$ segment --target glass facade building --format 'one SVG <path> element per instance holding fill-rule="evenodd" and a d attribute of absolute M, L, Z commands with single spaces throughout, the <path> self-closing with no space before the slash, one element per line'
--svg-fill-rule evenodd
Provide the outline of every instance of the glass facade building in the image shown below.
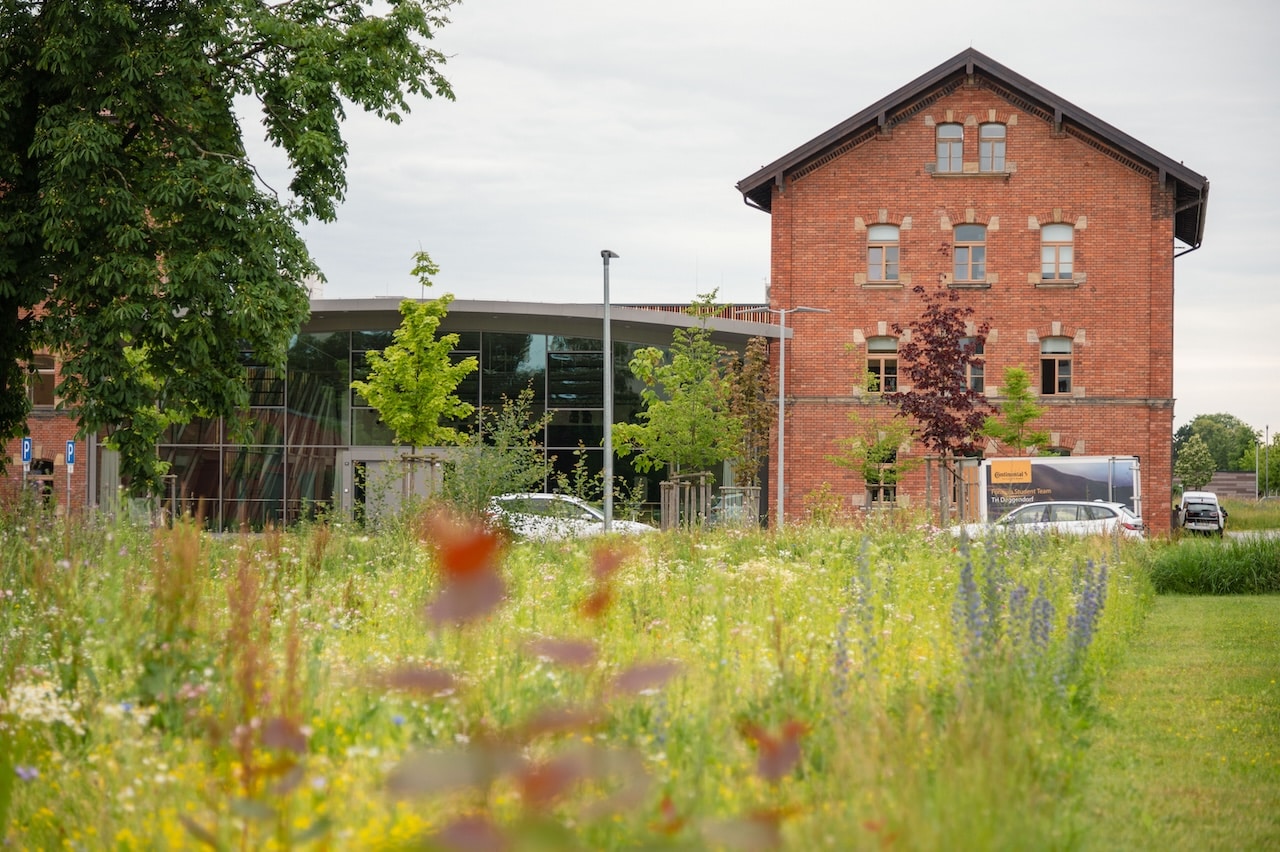
<path fill-rule="evenodd" d="M 367 461 L 392 458 L 395 451 L 392 433 L 350 383 L 368 377 L 366 353 L 387 347 L 399 322 L 398 299 L 315 301 L 311 319 L 292 342 L 283 372 L 257 362 L 252 352 L 241 353 L 250 377 L 250 408 L 238 418 L 194 422 L 171 432 L 157 451 L 171 464 L 170 499 L 176 510 L 195 513 L 216 529 L 293 523 L 320 510 L 350 509 L 350 494 L 360 488 L 355 478 Z M 601 306 L 454 301 L 439 333 L 460 335 L 454 358 L 476 357 L 479 367 L 457 388 L 457 396 L 476 407 L 500 408 L 503 400 L 531 389 L 534 416 L 549 414 L 541 442 L 552 473 L 572 469 L 581 448 L 591 471 L 601 470 L 605 412 Z M 614 420 L 633 421 L 641 409 L 640 386 L 628 367 L 638 348 L 669 345 L 672 331 L 695 322 L 676 306 L 610 307 L 613 322 Z M 739 305 L 710 321 L 717 342 L 738 350 L 753 336 L 776 337 L 777 327 L 755 319 L 731 319 Z M 614 461 L 616 475 L 635 476 L 625 458 Z"/>

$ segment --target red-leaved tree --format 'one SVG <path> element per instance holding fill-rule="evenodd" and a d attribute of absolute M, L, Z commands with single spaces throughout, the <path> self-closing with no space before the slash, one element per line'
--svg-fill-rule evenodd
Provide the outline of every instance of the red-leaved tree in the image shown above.
<path fill-rule="evenodd" d="M 908 339 L 899 345 L 899 373 L 904 390 L 884 394 L 885 400 L 897 408 L 896 416 L 908 418 L 914 423 L 913 432 L 928 451 L 938 456 L 944 469 L 954 474 L 954 458 L 978 453 L 977 442 L 987 417 L 994 409 L 981 392 L 973 390 L 970 384 L 972 368 L 983 364 L 982 352 L 989 329 L 987 321 L 971 325 L 967 320 L 975 312 L 972 307 L 959 305 L 959 292 L 944 286 L 933 292 L 918 284 L 911 289 L 923 299 L 924 307 L 921 316 L 906 326 L 896 322 L 891 328 L 900 337 L 909 329 Z"/>

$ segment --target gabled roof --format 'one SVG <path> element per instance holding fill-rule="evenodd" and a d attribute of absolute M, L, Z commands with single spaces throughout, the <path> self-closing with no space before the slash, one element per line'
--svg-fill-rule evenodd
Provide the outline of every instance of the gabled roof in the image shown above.
<path fill-rule="evenodd" d="M 1012 103 L 1098 148 L 1100 143 L 1115 157 L 1135 168 L 1150 171 L 1161 186 L 1172 182 L 1176 201 L 1175 236 L 1194 250 L 1202 241 L 1209 183 L 1207 179 L 970 47 L 964 51 L 848 119 L 740 181 L 737 186 L 748 205 L 770 212 L 773 185 L 783 185 L 788 177 L 838 153 L 842 147 L 858 143 L 909 118 L 964 82 L 971 75 Z"/>

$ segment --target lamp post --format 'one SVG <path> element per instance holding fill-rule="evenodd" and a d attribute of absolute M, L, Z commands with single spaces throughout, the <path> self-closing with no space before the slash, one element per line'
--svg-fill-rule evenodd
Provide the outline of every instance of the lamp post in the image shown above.
<path fill-rule="evenodd" d="M 781 529 L 785 522 L 785 499 L 784 495 L 785 477 L 785 367 L 786 316 L 791 313 L 831 313 L 828 309 L 805 306 L 798 306 L 788 309 L 763 309 L 772 314 L 778 314 L 780 323 L 779 346 L 778 419 L 777 485 L 777 498 L 776 519 L 777 528 Z M 738 314 L 752 312 L 758 309 L 747 311 L 739 311 Z"/>
<path fill-rule="evenodd" d="M 604 374 L 603 394 L 604 398 L 604 448 L 603 471 L 604 533 L 610 532 L 612 527 L 613 501 L 613 454 L 612 445 L 613 397 L 612 352 L 609 283 L 609 259 L 620 257 L 614 251 L 606 249 L 600 252 L 603 263 L 603 328 Z"/>

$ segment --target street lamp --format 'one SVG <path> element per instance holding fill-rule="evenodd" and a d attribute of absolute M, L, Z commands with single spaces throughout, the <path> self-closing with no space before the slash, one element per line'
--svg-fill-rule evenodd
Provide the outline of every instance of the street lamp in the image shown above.
<path fill-rule="evenodd" d="M 609 285 L 609 259 L 620 257 L 614 251 L 606 249 L 600 252 L 603 263 L 603 324 L 604 380 L 603 390 L 604 402 L 604 450 L 603 471 L 604 533 L 610 532 L 612 527 L 613 501 L 613 459 L 612 442 L 613 400 L 612 352 Z"/>
<path fill-rule="evenodd" d="M 779 341 L 778 443 L 777 462 L 777 496 L 776 520 L 777 528 L 781 529 L 785 522 L 784 504 L 785 466 L 785 366 L 786 318 L 789 313 L 831 313 L 828 309 L 805 306 L 797 306 L 789 309 L 752 309 L 736 312 L 741 314 L 762 310 L 779 315 L 780 328 Z"/>

